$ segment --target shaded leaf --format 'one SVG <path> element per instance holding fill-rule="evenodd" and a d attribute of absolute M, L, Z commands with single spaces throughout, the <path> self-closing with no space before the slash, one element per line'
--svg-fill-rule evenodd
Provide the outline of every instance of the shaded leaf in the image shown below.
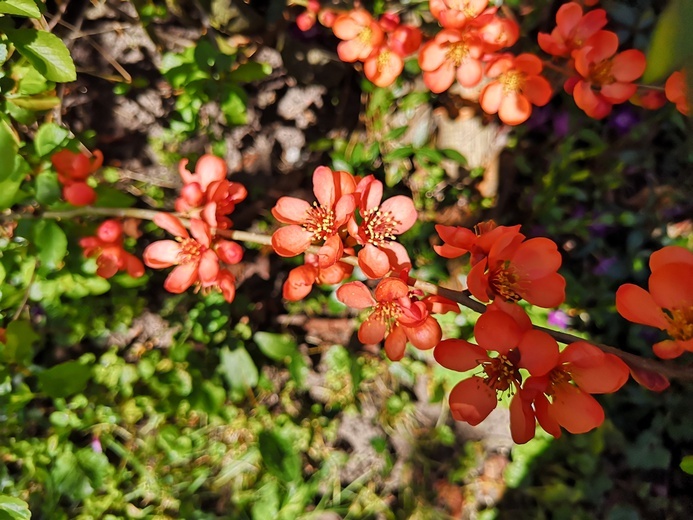
<path fill-rule="evenodd" d="M 270 358 L 277 361 L 283 361 L 288 357 L 293 355 L 296 351 L 297 345 L 294 339 L 290 336 L 286 334 L 277 334 L 260 331 L 253 334 L 253 339 L 263 353 Z"/>
<path fill-rule="evenodd" d="M 269 472 L 284 482 L 290 482 L 298 480 L 301 475 L 301 463 L 299 455 L 286 438 L 275 431 L 262 431 L 259 435 L 259 448 L 265 464 Z"/>
<path fill-rule="evenodd" d="M 27 28 L 7 30 L 7 36 L 15 46 L 18 52 L 30 62 L 36 70 L 40 72 L 46 79 L 58 82 L 68 82 L 76 80 L 76 70 L 69 52 L 64 43 L 56 36 L 48 32 Z"/>
<path fill-rule="evenodd" d="M 57 365 L 37 374 L 39 384 L 42 390 L 52 398 L 63 398 L 80 392 L 84 390 L 91 376 L 91 367 L 74 360 Z"/>
<path fill-rule="evenodd" d="M 36 223 L 33 230 L 33 235 L 34 243 L 38 250 L 38 257 L 42 266 L 52 270 L 57 270 L 62 266 L 62 262 L 67 252 L 67 238 L 64 232 L 56 222 L 49 220 L 41 220 Z"/>

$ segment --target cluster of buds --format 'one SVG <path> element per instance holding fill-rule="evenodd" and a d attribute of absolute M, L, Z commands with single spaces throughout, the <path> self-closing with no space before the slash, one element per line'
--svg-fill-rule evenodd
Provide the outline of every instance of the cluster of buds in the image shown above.
<path fill-rule="evenodd" d="M 382 202 L 383 184 L 370 175 L 360 179 L 345 171 L 333 171 L 325 166 L 320 166 L 313 173 L 313 190 L 317 200 L 311 204 L 304 200 L 292 197 L 281 197 L 271 211 L 273 215 L 279 222 L 289 225 L 279 228 L 272 236 L 272 246 L 277 254 L 284 257 L 292 257 L 304 253 L 312 246 L 317 246 L 317 256 L 306 260 L 311 269 L 303 269 L 301 277 L 305 282 L 299 292 L 295 289 L 297 273 L 287 282 L 293 287 L 285 288 L 284 293 L 290 299 L 301 299 L 310 289 L 309 281 L 336 280 L 340 282 L 351 274 L 351 270 L 344 266 L 334 267 L 342 257 L 346 248 L 360 248 L 357 254 L 358 265 L 368 278 L 381 278 L 392 271 L 398 272 L 412 265 L 406 250 L 395 238 L 411 228 L 417 219 L 417 214 L 411 197 L 396 196 Z"/>
<path fill-rule="evenodd" d="M 95 235 L 82 238 L 79 243 L 83 250 L 84 256 L 88 258 L 96 257 L 97 269 L 97 274 L 104 278 L 110 278 L 120 271 L 125 271 L 131 276 L 135 278 L 141 277 L 144 273 L 144 266 L 139 258 L 125 250 L 123 245 L 124 233 L 124 226 L 119 220 L 109 219 L 100 224 Z M 136 235 L 136 226 L 128 226 L 133 227 L 133 231 Z"/>
<path fill-rule="evenodd" d="M 561 352 L 555 340 L 547 333 L 533 328 L 530 319 L 520 306 L 498 300 L 492 303 L 476 322 L 473 333 L 478 344 L 458 339 L 443 340 L 435 347 L 434 356 L 441 365 L 452 370 L 462 372 L 478 369 L 478 373 L 458 383 L 451 392 L 449 398 L 451 413 L 455 419 L 475 426 L 485 419 L 496 406 L 501 396 L 506 393 L 512 397 L 510 405 L 510 428 L 515 443 L 525 443 L 534 437 L 537 422 L 545 431 L 558 438 L 563 428 L 572 433 L 584 433 L 601 425 L 604 420 L 604 410 L 591 394 L 615 393 L 629 378 L 629 367 L 615 355 L 605 353 L 586 342 L 571 343 Z M 530 375 L 524 380 L 521 368 Z"/>
<path fill-rule="evenodd" d="M 221 292 L 227 302 L 231 302 L 235 297 L 235 278 L 228 266 L 239 263 L 244 253 L 240 245 L 219 235 L 219 231 L 227 230 L 233 225 L 228 216 L 233 212 L 237 203 L 245 199 L 247 192 L 243 185 L 226 180 L 227 167 L 221 158 L 205 154 L 198 162 L 194 174 L 187 169 L 187 160 L 180 161 L 179 172 L 185 184 L 176 203 L 176 210 L 190 217 L 189 221 L 190 233 L 181 220 L 169 213 L 160 213 L 154 219 L 154 223 L 175 236 L 177 240 L 163 240 L 152 243 L 145 250 L 143 256 L 146 266 L 157 269 L 175 266 L 164 283 L 165 290 L 174 293 L 182 293 L 192 286 L 199 290 L 207 291 L 215 289 Z"/>
<path fill-rule="evenodd" d="M 96 199 L 96 194 L 93 188 L 86 183 L 90 175 L 100 168 L 103 162 L 103 155 L 99 150 L 95 150 L 91 156 L 71 151 L 66 148 L 52 155 L 51 160 L 53 166 L 57 173 L 58 180 L 62 185 L 62 195 L 65 200 L 75 206 L 84 206 L 94 203 Z"/>

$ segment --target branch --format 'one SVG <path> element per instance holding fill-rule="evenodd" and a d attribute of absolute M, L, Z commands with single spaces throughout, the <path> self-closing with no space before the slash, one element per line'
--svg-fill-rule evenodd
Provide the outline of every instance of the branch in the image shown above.
<path fill-rule="evenodd" d="M 124 218 L 137 218 L 145 220 L 153 220 L 160 211 L 134 208 L 107 208 L 88 206 L 60 211 L 47 211 L 42 213 L 24 214 L 12 214 L 0 216 L 0 220 L 12 220 L 46 218 L 59 220 L 73 218 L 81 216 L 98 216 Z M 625 352 L 615 347 L 589 341 L 606 353 L 617 355 L 632 368 L 658 373 L 669 379 L 676 379 L 684 381 L 693 381 L 693 366 L 679 366 Z M 432 283 L 410 277 L 408 283 L 414 287 L 430 294 L 440 295 L 453 301 L 480 314 L 486 311 L 486 305 L 470 297 L 468 291 L 457 291 L 438 286 Z M 241 242 L 271 245 L 271 237 L 267 235 L 235 230 L 216 230 L 217 235 Z M 586 340 L 577 336 L 567 333 L 533 325 L 537 329 L 546 332 L 558 342 L 566 344 Z M 340 261 L 354 266 L 358 265 L 357 257 L 351 256 L 345 256 Z M 185 226 L 189 228 L 189 219 L 175 214 Z M 312 245 L 306 252 L 317 254 L 320 248 Z"/>

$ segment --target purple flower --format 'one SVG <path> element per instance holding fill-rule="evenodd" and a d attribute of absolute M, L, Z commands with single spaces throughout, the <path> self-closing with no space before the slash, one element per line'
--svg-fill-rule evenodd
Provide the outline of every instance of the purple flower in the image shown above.
<path fill-rule="evenodd" d="M 554 310 L 549 312 L 547 322 L 550 325 L 564 330 L 567 329 L 571 321 L 570 316 L 561 310 Z"/>
<path fill-rule="evenodd" d="M 91 447 L 94 452 L 99 453 L 103 453 L 103 449 L 99 439 L 98 437 L 94 437 L 91 442 Z"/>

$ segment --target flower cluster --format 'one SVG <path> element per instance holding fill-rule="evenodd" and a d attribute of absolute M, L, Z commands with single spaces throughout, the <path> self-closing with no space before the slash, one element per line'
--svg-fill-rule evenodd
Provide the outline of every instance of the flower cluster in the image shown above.
<path fill-rule="evenodd" d="M 403 358 L 406 345 L 409 342 L 420 350 L 430 350 L 440 342 L 442 335 L 441 326 L 430 313 L 441 313 L 460 310 L 456 304 L 431 297 L 420 298 L 421 293 L 410 290 L 409 286 L 401 278 L 389 277 L 381 280 L 375 289 L 374 298 L 367 286 L 358 281 L 345 284 L 337 290 L 337 298 L 344 304 L 357 309 L 373 308 L 368 317 L 361 325 L 358 332 L 358 337 L 361 342 L 367 344 L 375 344 L 383 341 L 386 354 L 390 360 L 397 361 Z"/>
<path fill-rule="evenodd" d="M 356 9 L 336 17 L 332 26 L 335 36 L 343 41 L 339 43 L 337 50 L 341 60 L 348 62 L 363 62 L 365 76 L 376 85 L 382 87 L 390 86 L 402 72 L 404 65 L 404 58 L 418 51 L 422 40 L 421 31 L 416 27 L 400 23 L 399 15 L 389 12 L 376 21 L 365 9 Z"/>
<path fill-rule="evenodd" d="M 549 239 L 541 237 L 526 240 L 524 235 L 519 232 L 519 226 L 508 227 L 497 226 L 491 221 L 477 227 L 475 232 L 464 228 L 438 225 L 436 229 L 444 242 L 444 246 L 436 246 L 435 250 L 442 256 L 449 258 L 461 256 L 469 252 L 471 267 L 467 280 L 468 287 L 473 296 L 483 302 L 499 299 L 505 301 L 517 301 L 523 299 L 534 305 L 550 308 L 560 305 L 565 300 L 565 279 L 556 272 L 560 267 L 562 258 L 554 242 Z"/>
<path fill-rule="evenodd" d="M 657 356 L 667 359 L 678 357 L 685 351 L 693 352 L 693 253 L 684 248 L 676 246 L 668 246 L 652 254 L 649 263 L 651 274 L 648 281 L 649 292 L 633 284 L 623 284 L 616 293 L 616 306 L 619 313 L 626 319 L 632 322 L 655 327 L 667 332 L 669 339 L 657 343 L 652 347 Z"/>
<path fill-rule="evenodd" d="M 188 161 L 183 159 L 179 164 L 179 172 L 184 183 L 180 196 L 175 203 L 175 208 L 179 213 L 189 216 L 201 217 L 211 228 L 230 229 L 234 223 L 227 216 L 234 211 L 236 205 L 247 197 L 247 190 L 242 184 L 226 180 L 227 170 L 226 163 L 220 158 L 206 153 L 197 162 L 195 172 L 191 172 L 186 168 Z"/>
<path fill-rule="evenodd" d="M 522 308 L 515 304 L 495 301 L 477 321 L 473 330 L 478 344 L 458 339 L 443 340 L 435 347 L 434 356 L 441 365 L 449 369 L 461 372 L 478 369 L 476 374 L 463 380 L 454 387 L 449 396 L 450 409 L 454 418 L 474 426 L 484 420 L 496 406 L 500 396 L 506 393 L 512 397 L 510 404 L 510 427 L 514 442 L 525 443 L 534 437 L 536 422 L 552 436 L 559 437 L 563 428 L 572 433 L 584 433 L 600 425 L 604 419 L 603 409 L 591 394 L 616 392 L 627 381 L 630 369 L 618 358 L 584 342 L 571 343 L 561 352 L 556 341 L 547 333 L 533 328 L 530 320 Z M 525 380 L 523 370 L 530 376 Z"/>
<path fill-rule="evenodd" d="M 124 226 L 119 220 L 109 219 L 100 224 L 95 235 L 82 238 L 79 243 L 83 250 L 85 257 L 90 258 L 95 257 L 97 264 L 97 274 L 104 278 L 110 278 L 120 271 L 125 271 L 131 276 L 135 278 L 141 277 L 144 273 L 144 266 L 138 257 L 124 250 L 123 242 Z"/>
<path fill-rule="evenodd" d="M 311 204 L 301 199 L 290 197 L 281 197 L 271 211 L 277 221 L 289 225 L 279 228 L 272 236 L 272 245 L 276 253 L 285 257 L 293 257 L 305 252 L 312 246 L 317 246 L 317 257 L 310 260 L 313 269 L 304 268 L 288 282 L 295 287 L 284 291 L 294 299 L 304 291 L 296 291 L 296 280 L 300 277 L 311 281 L 310 285 L 320 278 L 341 281 L 350 275 L 350 269 L 340 266 L 326 274 L 342 256 L 346 247 L 360 247 L 357 256 L 359 266 L 368 278 L 381 278 L 393 270 L 398 272 L 411 265 L 406 249 L 395 241 L 397 236 L 411 228 L 416 221 L 417 215 L 412 199 L 399 195 L 382 202 L 383 184 L 371 175 L 359 179 L 345 171 L 333 171 L 325 166 L 319 166 L 313 173 L 313 190 L 317 200 Z M 305 287 L 307 280 L 300 284 Z"/>
<path fill-rule="evenodd" d="M 245 199 L 247 192 L 243 185 L 226 180 L 227 167 L 223 160 L 211 155 L 204 155 L 198 160 L 194 174 L 187 169 L 187 160 L 181 161 L 178 169 L 185 184 L 175 205 L 177 211 L 191 217 L 189 221 L 190 233 L 178 217 L 165 213 L 160 213 L 154 219 L 154 223 L 175 236 L 176 240 L 163 240 L 152 243 L 145 250 L 143 256 L 146 266 L 159 269 L 175 266 L 164 283 L 164 288 L 173 293 L 182 293 L 192 286 L 204 291 L 215 289 L 221 292 L 228 302 L 234 301 L 235 293 L 235 278 L 228 266 L 239 263 L 244 253 L 240 245 L 219 235 L 220 231 L 227 230 L 233 225 L 228 216 L 234 211 L 237 203 Z"/>
<path fill-rule="evenodd" d="M 58 181 L 63 185 L 62 195 L 65 200 L 75 206 L 84 206 L 94 203 L 96 199 L 96 194 L 93 188 L 87 184 L 87 180 L 91 174 L 101 167 L 103 160 L 103 155 L 99 150 L 95 150 L 91 156 L 71 151 L 66 148 L 52 155 L 51 161 L 58 175 Z"/>

